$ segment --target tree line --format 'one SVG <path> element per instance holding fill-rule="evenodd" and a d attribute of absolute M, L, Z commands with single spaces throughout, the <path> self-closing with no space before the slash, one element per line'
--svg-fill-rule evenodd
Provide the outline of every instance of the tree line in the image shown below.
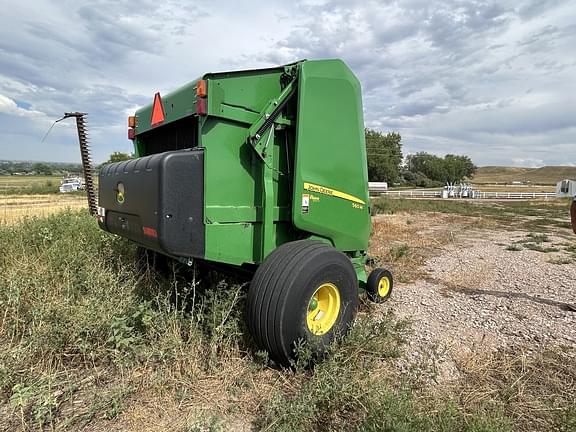
<path fill-rule="evenodd" d="M 397 184 L 407 184 L 420 187 L 431 187 L 442 186 L 448 182 L 455 183 L 460 182 L 465 178 L 470 178 L 475 173 L 477 168 L 468 156 L 448 154 L 442 157 L 424 152 L 409 155 L 404 159 L 400 134 L 396 132 L 383 133 L 367 128 L 365 132 L 369 181 L 386 182 L 390 185 Z"/>
<path fill-rule="evenodd" d="M 35 175 L 52 176 L 65 175 L 69 173 L 79 173 L 83 171 L 82 165 L 77 163 L 44 162 L 22 161 L 16 161 L 0 160 L 0 175 Z M 98 168 L 105 163 L 124 161 L 132 158 L 133 156 L 129 154 L 116 151 L 112 153 L 107 161 L 95 167 Z"/>
<path fill-rule="evenodd" d="M 402 148 L 401 135 L 396 132 L 390 132 L 386 134 L 367 128 L 365 133 L 369 181 L 386 181 L 389 185 L 398 184 L 406 184 L 421 187 L 432 187 L 441 186 L 448 182 L 459 182 L 466 177 L 470 177 L 476 172 L 476 167 L 468 156 L 463 156 L 448 154 L 442 157 L 422 152 L 410 155 L 404 159 Z M 105 163 L 117 162 L 130 159 L 135 156 L 115 151 Z"/>
<path fill-rule="evenodd" d="M 12 161 L 2 160 L 0 163 L 0 175 L 43 175 L 47 176 L 56 175 L 62 175 L 69 172 L 81 172 L 82 168 L 81 164 L 69 163 L 47 162 L 17 161 Z"/>
<path fill-rule="evenodd" d="M 441 186 L 448 182 L 456 183 L 472 176 L 477 168 L 468 156 L 448 154 L 442 157 L 424 152 L 408 155 L 405 159 L 402 150 L 402 142 L 401 135 L 396 132 L 383 133 L 367 128 L 365 133 L 369 181 L 387 182 L 389 185 L 404 184 L 422 187 L 432 187 Z M 0 161 L 0 175 L 23 174 L 54 175 L 60 175 L 67 172 L 82 172 L 81 164 Z M 133 155 L 120 152 L 113 152 L 105 163 L 116 162 L 131 159 Z"/>

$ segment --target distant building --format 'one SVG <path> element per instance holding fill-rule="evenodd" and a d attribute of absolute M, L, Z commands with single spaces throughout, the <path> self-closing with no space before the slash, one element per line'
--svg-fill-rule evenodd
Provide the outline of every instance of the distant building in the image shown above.
<path fill-rule="evenodd" d="M 556 190 L 556 197 L 572 197 L 576 196 L 576 180 L 572 179 L 566 179 L 557 183 Z"/>
<path fill-rule="evenodd" d="M 369 189 L 370 195 L 378 195 L 387 191 L 388 190 L 388 186 L 387 182 L 369 182 Z"/>

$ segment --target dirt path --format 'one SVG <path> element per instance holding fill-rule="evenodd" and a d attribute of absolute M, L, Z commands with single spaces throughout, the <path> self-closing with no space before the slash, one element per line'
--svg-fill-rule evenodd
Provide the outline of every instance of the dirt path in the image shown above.
<path fill-rule="evenodd" d="M 395 314 L 412 322 L 413 332 L 409 338 L 406 356 L 401 362 L 408 368 L 420 363 L 434 371 L 433 381 L 438 382 L 458 377 L 458 365 L 463 358 L 493 352 L 500 349 L 535 350 L 552 346 L 576 347 L 576 263 L 574 259 L 575 238 L 568 241 L 567 231 L 560 230 L 552 236 L 525 232 L 474 228 L 474 223 L 464 223 L 460 220 L 449 224 L 434 220 L 435 230 L 431 231 L 424 226 L 416 227 L 411 237 L 449 236 L 451 240 L 435 250 L 432 256 L 424 257 L 418 278 L 410 283 L 397 283 L 393 299 L 382 308 L 392 310 Z M 393 216 L 401 226 L 406 215 Z"/>

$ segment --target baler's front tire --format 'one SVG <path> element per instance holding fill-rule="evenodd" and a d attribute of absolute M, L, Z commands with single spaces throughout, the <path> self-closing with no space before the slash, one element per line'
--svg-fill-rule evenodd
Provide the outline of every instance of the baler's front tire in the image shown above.
<path fill-rule="evenodd" d="M 315 355 L 323 352 L 326 347 L 336 336 L 345 334 L 353 323 L 358 305 L 358 280 L 350 259 L 345 254 L 322 242 L 310 240 L 302 240 L 284 244 L 272 252 L 258 268 L 248 290 L 246 317 L 249 329 L 257 344 L 269 352 L 271 358 L 282 365 L 288 366 L 295 357 L 294 349 L 300 341 L 305 341 Z"/>

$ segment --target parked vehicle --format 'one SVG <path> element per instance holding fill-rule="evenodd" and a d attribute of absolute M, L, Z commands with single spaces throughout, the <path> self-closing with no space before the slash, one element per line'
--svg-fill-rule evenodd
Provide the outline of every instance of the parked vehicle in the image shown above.
<path fill-rule="evenodd" d="M 84 179 L 79 176 L 66 176 L 61 182 L 59 189 L 60 193 L 74 192 L 75 191 L 83 190 L 85 187 Z"/>

